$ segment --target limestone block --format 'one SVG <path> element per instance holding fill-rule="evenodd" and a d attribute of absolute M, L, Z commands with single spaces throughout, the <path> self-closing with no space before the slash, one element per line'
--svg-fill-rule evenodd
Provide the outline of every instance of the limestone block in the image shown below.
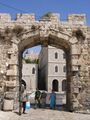
<path fill-rule="evenodd" d="M 13 48 L 11 48 L 8 50 L 8 54 L 13 54 L 14 52 Z"/>
<path fill-rule="evenodd" d="M 35 14 L 17 14 L 17 21 L 20 22 L 30 23 L 31 22 L 35 22 Z"/>
<path fill-rule="evenodd" d="M 73 102 L 73 108 L 78 108 L 79 104 L 78 102 Z"/>
<path fill-rule="evenodd" d="M 73 93 L 74 92 L 75 93 L 79 93 L 79 88 L 78 87 L 74 87 Z"/>
<path fill-rule="evenodd" d="M 0 92 L 3 92 L 4 91 L 4 87 L 0 86 Z"/>
<path fill-rule="evenodd" d="M 69 41 L 70 41 L 70 43 L 74 44 L 78 42 L 77 38 L 73 36 Z"/>
<path fill-rule="evenodd" d="M 14 100 L 12 100 L 4 99 L 3 110 L 7 111 L 12 110 L 13 110 L 13 108 Z"/>
<path fill-rule="evenodd" d="M 11 17 L 10 14 L 0 13 L 0 22 L 10 22 L 11 21 Z"/>
<path fill-rule="evenodd" d="M 14 99 L 15 95 L 13 92 L 6 92 L 5 94 L 5 98 L 8 99 Z"/>
<path fill-rule="evenodd" d="M 72 47 L 72 54 L 80 54 L 81 52 L 81 50 L 76 47 L 76 49 L 73 45 Z"/>
<path fill-rule="evenodd" d="M 78 71 L 78 66 L 77 65 L 73 65 L 72 67 L 72 71 Z"/>
<path fill-rule="evenodd" d="M 78 65 L 78 59 L 72 59 L 72 65 Z"/>
<path fill-rule="evenodd" d="M 8 62 L 8 64 L 13 65 L 17 65 L 18 64 L 18 60 L 17 59 L 13 60 L 14 59 L 9 59 Z"/>
<path fill-rule="evenodd" d="M 79 24 L 84 25 L 86 22 L 86 15 L 84 14 L 72 14 L 68 16 L 68 19 L 69 23 L 74 24 Z"/>
<path fill-rule="evenodd" d="M 5 81 L 6 85 L 6 87 L 16 87 L 16 81 L 15 80 L 13 81 Z"/>
<path fill-rule="evenodd" d="M 18 75 L 17 71 L 13 70 L 7 70 L 7 71 L 6 75 L 9 76 L 14 76 Z"/>

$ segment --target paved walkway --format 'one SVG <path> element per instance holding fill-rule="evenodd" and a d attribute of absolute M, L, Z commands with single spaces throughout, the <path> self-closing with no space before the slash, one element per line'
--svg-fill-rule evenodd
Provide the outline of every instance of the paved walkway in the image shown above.
<path fill-rule="evenodd" d="M 32 109 L 26 111 L 27 113 L 28 114 L 23 114 L 20 116 L 16 113 L 18 112 L 6 112 L 0 111 L 0 120 L 90 120 L 90 115 L 86 114 L 71 113 L 70 112 L 60 111 L 54 110 L 44 109 L 46 110 L 42 109 L 34 109 L 30 108 Z"/>

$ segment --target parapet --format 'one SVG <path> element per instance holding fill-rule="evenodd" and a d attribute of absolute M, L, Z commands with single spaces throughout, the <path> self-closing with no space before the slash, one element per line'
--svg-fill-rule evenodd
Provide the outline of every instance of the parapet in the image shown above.
<path fill-rule="evenodd" d="M 34 22 L 35 20 L 35 14 L 17 14 L 16 19 L 16 21 L 23 22 Z"/>
<path fill-rule="evenodd" d="M 72 14 L 68 16 L 68 22 L 71 24 L 80 24 L 81 25 L 86 24 L 86 15 L 84 14 Z"/>
<path fill-rule="evenodd" d="M 49 12 L 45 14 L 41 17 L 41 21 L 49 21 L 56 22 L 60 21 L 60 14 L 56 13 L 53 13 Z"/>
<path fill-rule="evenodd" d="M 10 14 L 2 13 L 0 13 L 0 22 L 7 22 L 11 21 L 11 17 Z"/>
<path fill-rule="evenodd" d="M 35 18 L 35 14 L 32 13 L 32 14 L 23 13 L 23 14 L 20 13 L 16 15 L 16 20 L 11 20 L 11 18 L 10 14 L 2 13 L 0 13 L 0 21 L 1 25 L 3 23 L 8 23 L 9 22 L 10 23 L 11 21 L 12 24 L 16 22 L 16 23 L 27 24 L 31 23 L 31 24 L 36 21 Z M 86 15 L 84 14 L 72 14 L 68 16 L 68 20 L 67 22 L 66 20 L 67 24 L 76 25 L 85 25 L 86 23 Z M 51 12 L 47 13 L 41 18 L 41 21 L 50 21 L 55 24 L 56 24 L 60 22 L 60 14 L 56 13 L 49 13 Z M 66 21 L 62 22 L 65 23 L 65 22 Z"/>
<path fill-rule="evenodd" d="M 25 23 L 32 22 L 33 21 L 34 23 L 35 19 L 35 15 L 33 14 L 20 14 L 20 13 L 16 15 L 16 21 L 19 22 L 27 22 Z M 4 22 L 2 23 L 6 22 L 10 22 L 11 20 L 11 15 L 6 13 L 0 13 L 0 22 Z"/>

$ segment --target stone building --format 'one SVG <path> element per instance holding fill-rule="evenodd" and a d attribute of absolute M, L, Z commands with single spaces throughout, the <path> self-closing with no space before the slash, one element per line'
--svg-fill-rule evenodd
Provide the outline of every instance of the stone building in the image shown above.
<path fill-rule="evenodd" d="M 38 82 L 37 84 L 38 80 L 38 64 L 23 64 L 22 69 L 22 78 L 25 82 L 26 84 L 26 88 L 27 92 L 31 92 L 36 90 L 37 86 Z"/>
<path fill-rule="evenodd" d="M 67 72 L 66 77 L 67 83 L 66 81 L 67 87 L 66 100 L 67 110 L 73 111 L 80 110 L 85 110 L 90 109 L 90 28 L 86 23 L 86 15 L 84 14 L 73 14 L 69 15 L 67 21 L 61 21 L 60 19 L 60 15 L 56 13 L 48 13 L 43 16 L 40 21 L 37 21 L 34 14 L 17 14 L 16 20 L 11 20 L 11 16 L 9 14 L 1 13 L 0 16 L 0 77 L 1 75 L 0 84 L 0 93 L 4 93 L 3 96 L 3 103 L 4 110 L 12 110 L 14 107 L 16 101 L 15 100 L 18 96 L 20 100 L 21 94 L 20 92 L 21 88 L 22 70 L 21 72 L 22 64 L 22 54 L 24 50 L 37 45 L 41 45 L 46 46 L 48 45 L 56 47 L 63 50 L 65 52 L 66 56 L 66 60 Z M 21 107 L 19 107 L 19 110 L 21 110 Z"/>
<path fill-rule="evenodd" d="M 65 53 L 60 49 L 50 46 L 46 47 L 42 47 L 39 57 L 39 63 L 40 77 L 41 81 L 40 79 L 40 83 L 44 84 L 44 88 L 49 92 L 51 92 L 51 91 L 53 88 L 56 92 L 63 93 L 66 91 L 65 89 L 66 73 L 66 64 Z"/>
<path fill-rule="evenodd" d="M 38 54 L 36 53 L 30 52 L 32 53 L 26 53 L 24 57 L 24 59 L 37 60 L 38 58 Z"/>

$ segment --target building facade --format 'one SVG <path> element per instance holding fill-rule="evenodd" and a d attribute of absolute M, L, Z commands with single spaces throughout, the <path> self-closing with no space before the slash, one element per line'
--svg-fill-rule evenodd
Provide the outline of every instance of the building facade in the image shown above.
<path fill-rule="evenodd" d="M 35 91 L 37 87 L 38 75 L 38 65 L 36 64 L 23 64 L 22 69 L 22 79 L 25 81 L 26 85 L 26 90 L 29 92 Z"/>
<path fill-rule="evenodd" d="M 41 80 L 43 84 L 44 82 L 45 87 L 48 92 L 51 92 L 52 88 L 53 89 L 57 92 L 63 93 L 65 92 L 66 74 L 66 63 L 65 54 L 63 50 L 50 46 L 46 47 L 42 47 L 39 58 L 39 65 Z"/>
<path fill-rule="evenodd" d="M 27 53 L 24 55 L 24 59 L 36 60 L 35 59 L 37 60 L 38 58 L 38 54 L 36 53 L 30 52 L 32 53 Z"/>
<path fill-rule="evenodd" d="M 20 81 L 22 78 L 21 74 L 22 62 L 21 60 L 22 56 L 22 51 L 31 47 L 38 45 L 44 45 L 46 44 L 54 46 L 64 50 L 66 54 L 67 72 L 67 109 L 68 111 L 85 110 L 90 110 L 90 28 L 86 23 L 86 15 L 84 14 L 72 14 L 68 16 L 67 21 L 64 21 L 60 20 L 59 14 L 55 13 L 47 14 L 43 16 L 44 17 L 39 20 L 41 21 L 37 21 L 34 14 L 17 14 L 16 19 L 17 20 L 12 20 L 10 14 L 0 13 L 0 64 L 0 75 L 2 79 L 0 81 L 0 91 L 5 94 L 3 94 L 3 110 L 13 110 L 14 106 L 15 98 L 19 97 L 20 100 L 20 96 L 18 96 L 19 89 L 18 91 L 18 86 L 21 86 Z"/>

